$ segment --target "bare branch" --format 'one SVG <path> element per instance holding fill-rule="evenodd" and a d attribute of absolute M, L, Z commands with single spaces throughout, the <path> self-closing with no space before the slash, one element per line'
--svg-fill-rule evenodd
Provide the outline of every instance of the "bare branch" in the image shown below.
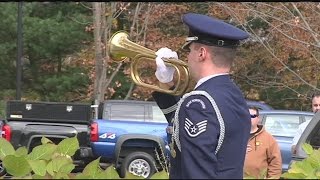
<path fill-rule="evenodd" d="M 136 85 L 132 82 L 131 81 L 130 87 L 126 96 L 124 99 L 126 100 L 130 98 L 132 93 L 135 86 Z"/>
<path fill-rule="evenodd" d="M 81 5 L 87 9 L 93 10 L 92 9 L 92 8 L 88 6 L 87 6 L 81 2 L 79 2 L 80 4 Z"/>
<path fill-rule="evenodd" d="M 77 22 L 75 23 L 86 25 L 91 23 L 89 22 L 81 22 L 74 18 L 70 16 L 68 16 L 66 17 L 72 21 Z"/>
<path fill-rule="evenodd" d="M 273 57 L 284 67 L 297 77 L 300 80 L 307 85 L 313 88 L 313 89 L 320 90 L 320 89 L 313 85 L 309 83 L 305 80 L 298 74 L 290 68 L 277 57 L 274 53 L 273 49 L 262 40 L 253 30 L 250 26 L 248 27 L 250 30 L 258 40 L 272 56 Z M 239 23 L 240 21 L 236 13 L 229 7 L 225 5 L 221 5 L 227 10 L 228 10 L 230 15 L 236 19 Z"/>
<path fill-rule="evenodd" d="M 106 89 L 111 83 L 116 75 L 123 64 L 124 63 L 120 62 L 115 70 L 114 72 L 113 70 L 113 72 L 106 82 L 104 86 L 104 89 Z"/>
<path fill-rule="evenodd" d="M 299 16 L 303 21 L 305 25 L 309 31 L 316 42 L 318 46 L 319 47 L 320 47 L 320 43 L 318 38 L 316 36 L 320 35 L 316 33 L 310 28 L 310 27 L 304 16 L 302 15 L 300 11 L 293 2 L 292 4 L 291 2 L 292 5 L 299 15 Z"/>

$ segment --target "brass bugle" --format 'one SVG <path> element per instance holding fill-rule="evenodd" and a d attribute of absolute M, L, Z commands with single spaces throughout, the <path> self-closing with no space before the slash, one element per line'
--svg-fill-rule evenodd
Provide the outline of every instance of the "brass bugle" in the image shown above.
<path fill-rule="evenodd" d="M 119 31 L 114 33 L 110 39 L 108 45 L 109 50 L 108 53 L 111 58 L 116 61 L 123 61 L 128 58 L 132 58 L 131 67 L 131 77 L 134 83 L 140 86 L 152 89 L 156 91 L 165 93 L 173 95 L 181 95 L 185 93 L 188 88 L 190 81 L 189 69 L 186 63 L 178 59 L 172 58 L 163 58 L 164 62 L 167 66 L 171 66 L 175 68 L 177 75 L 177 82 L 173 90 L 165 89 L 155 85 L 144 83 L 139 75 L 138 68 L 142 60 L 152 61 L 152 62 L 156 63 L 155 59 L 157 57 L 154 51 L 144 47 L 133 42 L 128 39 L 128 33 L 124 31 Z M 182 83 L 182 77 L 185 77 L 185 81 Z"/>

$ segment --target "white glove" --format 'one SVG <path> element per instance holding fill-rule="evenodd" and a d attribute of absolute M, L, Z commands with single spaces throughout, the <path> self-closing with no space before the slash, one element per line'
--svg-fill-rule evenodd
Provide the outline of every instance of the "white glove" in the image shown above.
<path fill-rule="evenodd" d="M 162 58 L 174 58 L 178 59 L 178 56 L 176 52 L 166 47 L 158 50 L 156 53 L 157 56 L 156 59 L 157 70 L 156 70 L 155 74 L 158 80 L 163 83 L 167 83 L 173 80 L 173 75 L 175 71 L 175 68 L 171 66 L 166 66 Z"/>

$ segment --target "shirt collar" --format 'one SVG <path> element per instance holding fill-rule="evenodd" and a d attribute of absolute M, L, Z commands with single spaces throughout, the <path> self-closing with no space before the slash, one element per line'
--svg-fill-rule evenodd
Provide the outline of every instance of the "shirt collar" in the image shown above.
<path fill-rule="evenodd" d="M 214 77 L 220 76 L 223 75 L 227 75 L 230 73 L 219 73 L 221 74 L 216 74 L 207 76 L 200 79 L 197 83 L 194 89 L 195 89 L 201 85 L 201 84 L 210 79 Z"/>

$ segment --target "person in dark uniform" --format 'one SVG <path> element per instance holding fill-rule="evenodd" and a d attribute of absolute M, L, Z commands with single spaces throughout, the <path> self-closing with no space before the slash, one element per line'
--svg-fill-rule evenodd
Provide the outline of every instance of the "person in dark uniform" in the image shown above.
<path fill-rule="evenodd" d="M 192 13 L 188 13 L 182 17 L 183 23 L 189 27 L 189 37 L 186 38 L 186 44 L 182 47 L 190 50 L 187 58 L 189 70 L 191 75 L 197 83 L 193 91 L 187 93 L 181 97 L 176 97 L 171 95 L 153 91 L 152 95 L 158 105 L 163 111 L 169 123 L 169 126 L 173 125 L 173 129 L 171 143 L 171 165 L 169 175 L 170 179 L 223 179 L 227 178 L 238 179 L 243 178 L 243 170 L 245 155 L 251 127 L 251 120 L 247 105 L 242 93 L 238 87 L 232 80 L 229 74 L 233 62 L 235 57 L 236 49 L 240 44 L 240 41 L 246 39 L 249 35 L 245 32 L 229 24 L 217 19 L 204 15 Z M 161 83 L 172 83 L 172 77 L 175 71 L 172 67 L 164 65 L 162 58 L 177 57 L 177 53 L 167 48 L 161 48 L 156 53 L 157 70 L 155 75 Z"/>

